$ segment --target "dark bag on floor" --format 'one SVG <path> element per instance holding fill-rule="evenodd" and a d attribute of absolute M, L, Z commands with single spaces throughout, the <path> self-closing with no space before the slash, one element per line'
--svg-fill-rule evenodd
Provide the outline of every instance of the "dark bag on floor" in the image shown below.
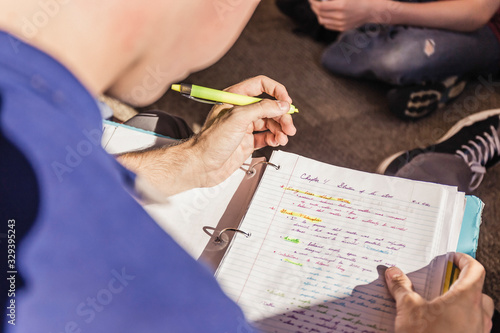
<path fill-rule="evenodd" d="M 179 140 L 187 139 L 194 134 L 192 130 L 182 118 L 172 115 L 160 110 L 150 110 L 145 112 L 141 112 L 124 123 L 126 125 L 134 127 Z"/>
<path fill-rule="evenodd" d="M 276 0 L 276 4 L 280 11 L 292 19 L 297 27 L 294 32 L 307 35 L 318 41 L 329 43 L 335 41 L 338 35 L 337 31 L 328 30 L 319 24 L 316 16 L 310 7 L 308 0 Z"/>

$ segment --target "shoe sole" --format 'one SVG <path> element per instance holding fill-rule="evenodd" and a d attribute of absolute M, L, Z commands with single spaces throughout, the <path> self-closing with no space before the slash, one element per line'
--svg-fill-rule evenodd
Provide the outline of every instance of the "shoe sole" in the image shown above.
<path fill-rule="evenodd" d="M 413 92 L 409 95 L 409 99 L 404 112 L 404 117 L 411 119 L 417 119 L 422 118 L 438 109 L 439 107 L 439 103 L 442 97 L 442 95 L 439 91 L 435 90 L 421 90 L 423 91 Z M 415 109 L 415 111 L 410 111 L 410 109 Z M 425 99 L 425 101 L 421 100 Z"/>
<path fill-rule="evenodd" d="M 450 130 L 434 143 L 434 145 L 445 141 L 454 135 L 458 132 L 464 127 L 472 124 L 479 121 L 485 120 L 485 119 L 495 115 L 500 115 L 500 109 L 493 109 L 476 113 L 464 118 L 451 127 Z M 388 167 L 395 159 L 407 151 L 403 150 L 394 154 L 383 160 L 377 168 L 376 172 L 380 174 L 384 174 Z"/>
<path fill-rule="evenodd" d="M 462 93 L 467 85 L 467 81 L 457 76 L 453 76 L 442 82 L 445 88 L 444 91 L 437 90 L 430 87 L 423 86 L 416 90 L 415 87 L 409 86 L 404 89 L 400 89 L 399 96 L 388 97 L 393 100 L 394 105 L 391 109 L 391 111 L 403 119 L 414 120 L 422 118 L 441 108 L 452 101 Z M 404 107 L 405 109 L 402 115 L 397 111 L 403 106 L 397 106 L 399 100 L 403 100 L 407 101 Z"/>

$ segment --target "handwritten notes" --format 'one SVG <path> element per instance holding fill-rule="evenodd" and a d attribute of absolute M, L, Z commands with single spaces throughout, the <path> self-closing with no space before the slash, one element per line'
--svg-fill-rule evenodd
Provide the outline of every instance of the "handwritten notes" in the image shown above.
<path fill-rule="evenodd" d="M 249 320 L 265 332 L 392 332 L 395 312 L 394 302 L 387 292 L 383 275 L 384 268 L 396 265 L 410 274 L 417 291 L 429 299 L 439 294 L 446 260 L 436 258 L 456 249 L 461 219 L 464 197 L 453 188 L 377 175 L 336 167 L 280 151 L 274 153 L 271 162 L 281 166 L 279 170 L 267 169 L 240 229 L 252 233 L 251 238 L 236 237 L 217 273 L 217 277 L 225 292 L 241 306 Z"/>

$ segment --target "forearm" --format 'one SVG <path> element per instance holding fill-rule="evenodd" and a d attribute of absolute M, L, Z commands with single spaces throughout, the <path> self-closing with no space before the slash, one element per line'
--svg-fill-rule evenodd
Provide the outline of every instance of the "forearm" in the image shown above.
<path fill-rule="evenodd" d="M 498 0 L 449 0 L 435 1 L 423 3 L 413 3 L 399 2 L 387 0 L 373 0 L 374 7 L 373 16 L 377 23 L 399 25 L 407 25 L 461 31 L 473 31 L 478 29 L 487 24 L 487 23 L 497 10 L 500 3 Z"/>
<path fill-rule="evenodd" d="M 167 197 L 196 187 L 200 187 L 199 176 L 195 171 L 195 166 L 196 160 L 193 153 L 191 140 L 175 146 L 141 152 L 134 152 L 125 154 L 118 157 L 118 161 L 127 168 L 137 174 L 159 190 Z"/>

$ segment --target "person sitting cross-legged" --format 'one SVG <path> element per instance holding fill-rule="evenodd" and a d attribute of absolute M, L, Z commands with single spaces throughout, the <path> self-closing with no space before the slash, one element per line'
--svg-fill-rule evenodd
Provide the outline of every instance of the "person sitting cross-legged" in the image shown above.
<path fill-rule="evenodd" d="M 319 23 L 328 29 L 344 31 L 335 42 L 327 48 L 322 57 L 322 64 L 333 73 L 357 78 L 374 79 L 393 85 L 387 94 L 389 109 L 398 116 L 407 119 L 420 118 L 442 107 L 457 97 L 463 90 L 471 76 L 491 75 L 497 72 L 500 61 L 500 14 L 499 10 L 500 0 L 422 0 L 418 1 L 362 0 L 357 1 L 339 0 L 318 1 L 309 0 L 310 6 L 317 16 Z"/>

